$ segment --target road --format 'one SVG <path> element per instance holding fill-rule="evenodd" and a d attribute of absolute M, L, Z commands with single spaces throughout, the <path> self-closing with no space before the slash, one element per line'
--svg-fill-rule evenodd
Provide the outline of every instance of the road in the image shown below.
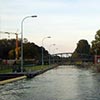
<path fill-rule="evenodd" d="M 26 79 L 11 83 L 9 83 L 5 85 L 0 86 L 0 100 L 100 100 L 100 73 L 92 72 L 94 71 L 90 70 L 80 68 L 80 69 L 75 66 L 58 66 L 60 67 L 47 71 L 47 72 L 35 77 L 35 78 L 30 79 Z"/>

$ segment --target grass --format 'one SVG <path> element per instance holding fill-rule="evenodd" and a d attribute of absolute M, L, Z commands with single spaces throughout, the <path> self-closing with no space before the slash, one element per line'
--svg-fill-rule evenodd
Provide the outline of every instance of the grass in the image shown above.
<path fill-rule="evenodd" d="M 4 70 L 0 70 L 0 73 L 8 73 L 12 72 L 12 69 L 2 69 Z"/>
<path fill-rule="evenodd" d="M 50 66 L 46 65 L 40 65 L 38 66 L 26 67 L 24 68 L 28 71 L 31 71 L 42 70 Z"/>
<path fill-rule="evenodd" d="M 27 71 L 31 71 L 42 70 L 50 66 L 48 65 L 37 65 L 39 66 L 35 66 L 29 67 L 31 66 L 26 66 L 25 69 Z M 12 68 L 8 69 L 6 69 L 0 70 L 0 73 L 11 73 L 12 72 Z"/>

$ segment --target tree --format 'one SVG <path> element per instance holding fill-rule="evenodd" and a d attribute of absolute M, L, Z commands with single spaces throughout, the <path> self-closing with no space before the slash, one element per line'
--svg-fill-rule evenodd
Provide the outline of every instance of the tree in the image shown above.
<path fill-rule="evenodd" d="M 100 31 L 99 29 L 96 33 L 95 38 L 96 39 L 92 41 L 92 46 L 91 50 L 93 54 L 99 54 L 100 56 L 100 51 L 99 53 L 100 49 Z"/>
<path fill-rule="evenodd" d="M 14 50 L 10 50 L 8 54 L 9 58 L 11 59 L 15 59 L 15 51 Z"/>
<path fill-rule="evenodd" d="M 15 39 L 11 39 L 7 40 L 8 39 L 3 39 L 1 40 L 0 41 L 0 58 L 3 59 L 15 59 L 16 57 L 15 48 L 16 50 L 16 40 Z M 26 38 L 23 44 L 23 55 L 24 59 L 35 59 L 35 60 L 40 62 L 41 64 L 41 57 L 42 47 L 37 46 L 36 44 L 32 42 L 33 43 L 28 42 L 28 41 Z M 19 45 L 18 49 L 19 59 L 21 56 L 21 47 L 20 49 L 21 45 L 21 40 L 18 41 L 18 47 Z M 45 48 L 43 48 L 44 50 L 43 49 L 44 53 L 44 57 L 47 56 L 48 56 L 48 52 L 49 51 L 45 50 Z"/>
<path fill-rule="evenodd" d="M 38 59 L 39 58 L 39 54 L 36 46 L 34 43 L 28 43 L 30 42 L 24 44 L 24 58 L 29 59 Z"/>
<path fill-rule="evenodd" d="M 90 54 L 90 45 L 89 45 L 87 40 L 82 39 L 82 40 L 79 41 L 75 50 L 72 56 L 72 58 L 80 59 L 78 58 L 82 59 L 80 58 L 84 59 L 82 58 L 88 58 Z"/>
<path fill-rule="evenodd" d="M 11 49 L 8 53 L 8 58 L 11 59 L 15 59 L 16 58 L 16 54 L 15 51 L 16 53 L 15 49 Z M 21 50 L 19 46 L 18 48 L 18 58 L 17 58 L 18 60 L 21 55 Z"/>
<path fill-rule="evenodd" d="M 14 50 L 15 52 L 16 44 L 16 40 L 14 39 L 7 39 L 9 40 L 5 39 L 1 39 L 3 40 L 0 40 L 0 58 L 3 59 L 9 59 L 10 58 L 9 55 L 10 50 Z M 18 44 L 20 48 L 20 44 L 21 44 L 19 40 L 18 43 Z M 13 53 L 13 58 L 16 58 L 14 54 Z M 11 53 L 10 52 L 10 54 L 11 54 Z M 11 56 L 11 58 L 12 58 L 12 57 Z"/>

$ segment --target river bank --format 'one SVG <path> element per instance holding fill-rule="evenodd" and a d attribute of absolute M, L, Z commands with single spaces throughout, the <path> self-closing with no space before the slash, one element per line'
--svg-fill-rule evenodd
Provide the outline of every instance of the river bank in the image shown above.
<path fill-rule="evenodd" d="M 0 74 L 0 85 L 6 84 L 7 83 L 16 81 L 21 79 L 28 78 L 32 78 L 45 72 L 58 66 L 59 65 L 53 65 L 51 66 L 50 66 L 44 69 L 32 71 L 31 72 L 27 72 L 13 73 L 8 73 Z"/>

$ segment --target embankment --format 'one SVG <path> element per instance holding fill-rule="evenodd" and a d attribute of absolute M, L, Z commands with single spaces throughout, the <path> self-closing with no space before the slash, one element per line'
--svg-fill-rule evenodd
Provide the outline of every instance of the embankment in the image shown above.
<path fill-rule="evenodd" d="M 31 72 L 24 72 L 16 73 L 12 73 L 0 74 L 0 85 L 6 84 L 7 83 L 12 82 L 23 79 L 28 78 L 32 78 L 45 72 L 58 66 L 59 65 L 53 65 L 53 66 L 46 68 L 42 70 L 39 70 Z"/>

